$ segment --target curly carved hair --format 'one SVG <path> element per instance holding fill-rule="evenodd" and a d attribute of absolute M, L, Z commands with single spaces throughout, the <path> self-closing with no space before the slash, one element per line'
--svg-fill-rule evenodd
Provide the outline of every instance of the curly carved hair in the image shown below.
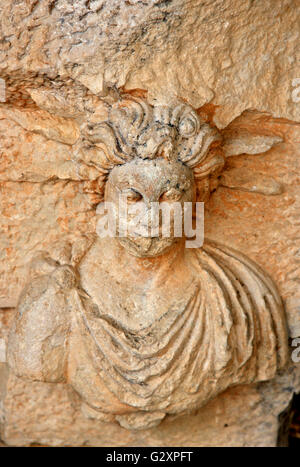
<path fill-rule="evenodd" d="M 80 150 L 84 155 L 85 162 L 99 170 L 100 175 L 97 181 L 97 192 L 104 195 L 105 186 L 108 175 L 115 166 L 124 164 L 136 158 L 147 159 L 155 159 L 161 157 L 171 161 L 176 160 L 192 168 L 199 198 L 205 199 L 213 187 L 217 176 L 223 167 L 225 160 L 221 146 L 222 138 L 218 130 L 203 122 L 194 110 L 189 106 L 183 103 L 177 103 L 172 106 L 151 106 L 144 99 L 130 95 L 126 95 L 120 100 L 111 105 L 107 105 L 107 117 L 104 121 L 93 123 L 87 122 L 81 130 Z"/>

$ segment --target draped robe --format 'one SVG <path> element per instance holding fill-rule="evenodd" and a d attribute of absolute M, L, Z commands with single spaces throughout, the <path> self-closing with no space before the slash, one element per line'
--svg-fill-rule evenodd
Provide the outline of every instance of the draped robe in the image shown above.
<path fill-rule="evenodd" d="M 78 291 L 73 291 L 72 331 L 69 346 L 68 381 L 90 407 L 101 412 L 119 415 L 137 412 L 146 413 L 171 414 L 185 412 L 198 408 L 230 386 L 271 379 L 287 360 L 286 331 L 282 302 L 272 281 L 257 265 L 238 252 L 213 242 L 206 242 L 201 249 L 191 250 L 190 256 L 194 270 L 199 271 L 196 279 L 186 292 L 184 301 L 177 309 L 171 307 L 162 316 L 140 330 L 132 329 L 122 322 L 114 319 L 107 309 L 95 305 L 91 297 Z"/>

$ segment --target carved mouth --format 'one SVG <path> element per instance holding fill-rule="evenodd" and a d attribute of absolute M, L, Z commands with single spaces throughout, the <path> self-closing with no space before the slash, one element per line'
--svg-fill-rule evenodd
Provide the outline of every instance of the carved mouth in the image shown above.
<path fill-rule="evenodd" d="M 135 256 L 144 256 L 153 257 L 158 256 L 165 253 L 173 246 L 177 239 L 170 237 L 165 238 L 155 237 L 120 237 L 119 240 L 120 244 L 128 251 Z"/>

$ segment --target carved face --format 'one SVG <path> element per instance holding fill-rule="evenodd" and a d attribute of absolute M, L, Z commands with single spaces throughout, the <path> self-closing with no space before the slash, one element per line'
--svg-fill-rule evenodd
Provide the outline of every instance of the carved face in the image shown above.
<path fill-rule="evenodd" d="M 118 217 L 120 213 L 120 200 L 126 200 L 127 208 L 128 222 L 132 221 L 132 207 L 142 208 L 137 211 L 142 212 L 141 223 L 148 228 L 152 226 L 150 211 L 153 203 L 167 203 L 171 209 L 175 202 L 180 203 L 182 214 L 184 202 L 195 201 L 195 188 L 192 170 L 180 162 L 167 160 L 160 158 L 155 160 L 148 160 L 136 159 L 126 164 L 114 167 L 109 176 L 106 187 L 105 200 L 113 203 Z M 170 249 L 180 238 L 174 236 L 174 211 L 170 209 L 170 237 L 163 236 L 161 221 L 162 217 L 160 212 L 158 231 L 155 236 L 150 233 L 142 235 L 137 231 L 132 230 L 123 237 L 117 237 L 121 245 L 133 255 L 143 257 L 152 257 L 160 255 Z M 183 224 L 183 214 L 179 221 Z"/>

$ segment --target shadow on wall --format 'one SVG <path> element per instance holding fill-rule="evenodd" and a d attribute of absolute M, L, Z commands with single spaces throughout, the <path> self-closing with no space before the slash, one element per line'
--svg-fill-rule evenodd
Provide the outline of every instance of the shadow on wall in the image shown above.
<path fill-rule="evenodd" d="M 300 394 L 296 395 L 295 395 L 292 401 L 291 419 L 290 430 L 289 428 L 288 439 L 288 446 L 291 447 L 295 447 L 300 448 Z"/>

